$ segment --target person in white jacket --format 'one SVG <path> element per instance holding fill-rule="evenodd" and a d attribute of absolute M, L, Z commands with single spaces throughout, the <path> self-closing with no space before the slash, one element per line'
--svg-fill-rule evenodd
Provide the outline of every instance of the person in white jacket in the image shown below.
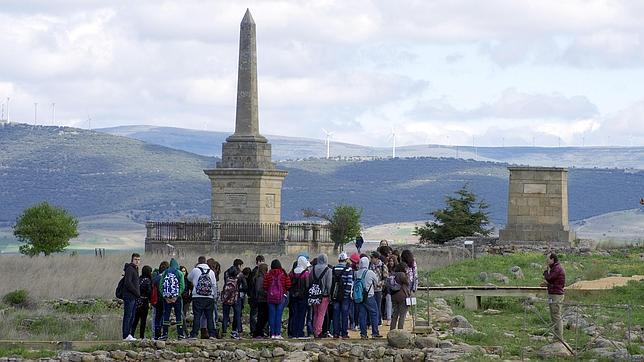
<path fill-rule="evenodd" d="M 206 256 L 199 256 L 197 266 L 188 274 L 188 280 L 193 284 L 192 297 L 192 306 L 194 319 L 192 331 L 189 338 L 196 338 L 201 324 L 197 322 L 204 316 L 207 322 L 207 329 L 210 338 L 215 338 L 215 330 L 213 316 L 213 312 L 215 304 L 215 298 L 217 291 L 217 284 L 214 272 L 209 267 L 206 263 Z"/>

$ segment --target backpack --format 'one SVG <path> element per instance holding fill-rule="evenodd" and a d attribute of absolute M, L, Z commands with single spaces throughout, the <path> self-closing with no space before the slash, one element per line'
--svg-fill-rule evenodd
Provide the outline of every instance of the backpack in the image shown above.
<path fill-rule="evenodd" d="M 156 306 L 158 302 L 158 284 L 156 283 L 152 283 L 152 289 L 150 295 L 150 303 L 154 306 Z"/>
<path fill-rule="evenodd" d="M 313 280 L 311 285 L 308 291 L 308 305 L 318 305 L 322 303 L 323 293 L 320 281 L 327 271 L 328 269 L 326 267 L 319 277 L 316 278 L 314 269 L 312 272 L 313 276 Z"/>
<path fill-rule="evenodd" d="M 125 281 L 125 277 L 122 277 L 117 285 L 115 292 L 115 297 L 118 299 L 123 300 L 124 298 L 125 284 L 124 286 Z"/>
<path fill-rule="evenodd" d="M 333 269 L 333 278 L 330 295 L 330 299 L 334 302 L 341 302 L 344 300 L 345 292 L 345 288 L 344 283 L 342 278 L 345 271 L 345 269 L 339 269 L 341 270 Z"/>
<path fill-rule="evenodd" d="M 140 298 L 137 298 L 136 303 L 136 308 L 138 308 L 142 307 L 146 304 L 149 299 L 151 292 L 151 284 L 152 284 L 150 279 L 146 277 L 143 277 L 139 279 Z"/>
<path fill-rule="evenodd" d="M 290 290 L 290 293 L 293 298 L 308 298 L 308 289 L 306 285 L 306 278 L 302 278 L 303 271 L 302 273 L 296 274 L 293 271 L 292 286 Z"/>
<path fill-rule="evenodd" d="M 390 275 L 385 281 L 386 286 L 389 290 L 392 295 L 396 292 L 400 291 L 402 287 L 395 279 L 395 275 Z"/>
<path fill-rule="evenodd" d="M 360 278 L 357 278 L 353 285 L 353 299 L 354 303 L 360 304 L 366 301 L 368 297 L 369 290 L 371 289 L 371 285 L 367 290 L 365 287 L 364 282 L 364 278 L 369 270 L 365 270 Z"/>
<path fill-rule="evenodd" d="M 273 304 L 280 304 L 284 295 L 284 288 L 282 280 L 282 276 L 281 274 L 277 276 L 273 276 L 272 280 L 267 292 L 267 302 Z"/>
<path fill-rule="evenodd" d="M 196 294 L 200 296 L 208 296 L 208 297 L 212 296 L 213 284 L 209 275 L 210 269 L 205 270 L 200 267 L 198 267 L 201 272 L 201 274 L 198 279 L 196 283 L 195 290 Z"/>
<path fill-rule="evenodd" d="M 233 305 L 237 302 L 239 294 L 237 280 L 237 276 L 230 276 L 225 279 L 225 284 L 221 296 L 222 303 L 228 305 Z"/>
<path fill-rule="evenodd" d="M 177 276 L 172 272 L 166 271 L 163 279 L 162 290 L 162 296 L 167 299 L 168 303 L 174 303 L 179 295 L 180 287 L 180 283 Z"/>

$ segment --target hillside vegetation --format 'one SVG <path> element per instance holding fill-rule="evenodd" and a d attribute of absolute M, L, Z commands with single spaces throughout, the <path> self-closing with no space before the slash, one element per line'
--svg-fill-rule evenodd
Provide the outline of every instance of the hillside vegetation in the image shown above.
<path fill-rule="evenodd" d="M 210 193 L 209 180 L 202 170 L 214 167 L 216 159 L 103 133 L 71 128 L 32 126 L 21 124 L 14 124 L 0 128 L 0 220 L 8 225 L 27 207 L 43 200 L 65 208 L 78 217 L 126 211 L 139 221 L 147 219 L 178 219 L 187 215 L 202 215 L 208 217 L 210 213 Z M 475 193 L 489 203 L 491 220 L 497 225 L 505 223 L 507 198 L 508 173 L 506 164 L 447 158 L 403 158 L 357 162 L 319 159 L 281 162 L 277 166 L 290 172 L 284 183 L 282 199 L 282 219 L 287 220 L 302 220 L 301 209 L 309 207 L 327 211 L 342 202 L 363 208 L 363 222 L 367 225 L 426 219 L 429 212 L 442 206 L 444 198 L 468 182 Z M 571 169 L 569 176 L 570 219 L 575 220 L 619 210 L 636 208 L 644 190 L 644 171 L 626 171 L 614 169 Z"/>

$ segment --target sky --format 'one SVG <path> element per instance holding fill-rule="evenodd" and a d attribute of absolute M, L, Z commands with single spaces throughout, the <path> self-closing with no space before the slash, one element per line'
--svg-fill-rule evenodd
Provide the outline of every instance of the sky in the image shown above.
<path fill-rule="evenodd" d="M 644 1 L 545 0 L 345 1 L 199 1 L 0 0 L 0 114 L 6 118 L 7 96 L 10 121 L 98 129 L 122 125 L 154 125 L 229 132 L 234 130 L 239 34 L 239 23 L 249 7 L 257 26 L 258 79 L 260 128 L 261 134 L 319 138 L 331 131 L 333 141 L 379 146 L 397 145 L 430 144 L 492 146 L 644 146 Z"/>

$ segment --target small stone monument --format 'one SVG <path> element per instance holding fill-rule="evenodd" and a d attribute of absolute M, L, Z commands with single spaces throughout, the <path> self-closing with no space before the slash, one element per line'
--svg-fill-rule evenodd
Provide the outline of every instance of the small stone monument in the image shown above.
<path fill-rule="evenodd" d="M 256 25 L 248 9 L 241 21 L 235 133 L 227 138 L 222 147 L 222 160 L 218 162 L 215 169 L 203 171 L 209 176 L 212 186 L 212 220 L 223 222 L 279 223 L 281 218 L 281 193 L 282 183 L 288 172 L 277 169 L 271 159 L 271 146 L 259 132 L 257 80 Z"/>
<path fill-rule="evenodd" d="M 563 168 L 531 167 L 509 167 L 510 174 L 509 181 L 508 217 L 506 228 L 500 231 L 499 237 L 501 241 L 529 241 L 562 242 L 569 243 L 575 239 L 575 233 L 570 230 L 568 216 L 568 195 L 567 191 L 568 175 L 567 169 Z"/>

